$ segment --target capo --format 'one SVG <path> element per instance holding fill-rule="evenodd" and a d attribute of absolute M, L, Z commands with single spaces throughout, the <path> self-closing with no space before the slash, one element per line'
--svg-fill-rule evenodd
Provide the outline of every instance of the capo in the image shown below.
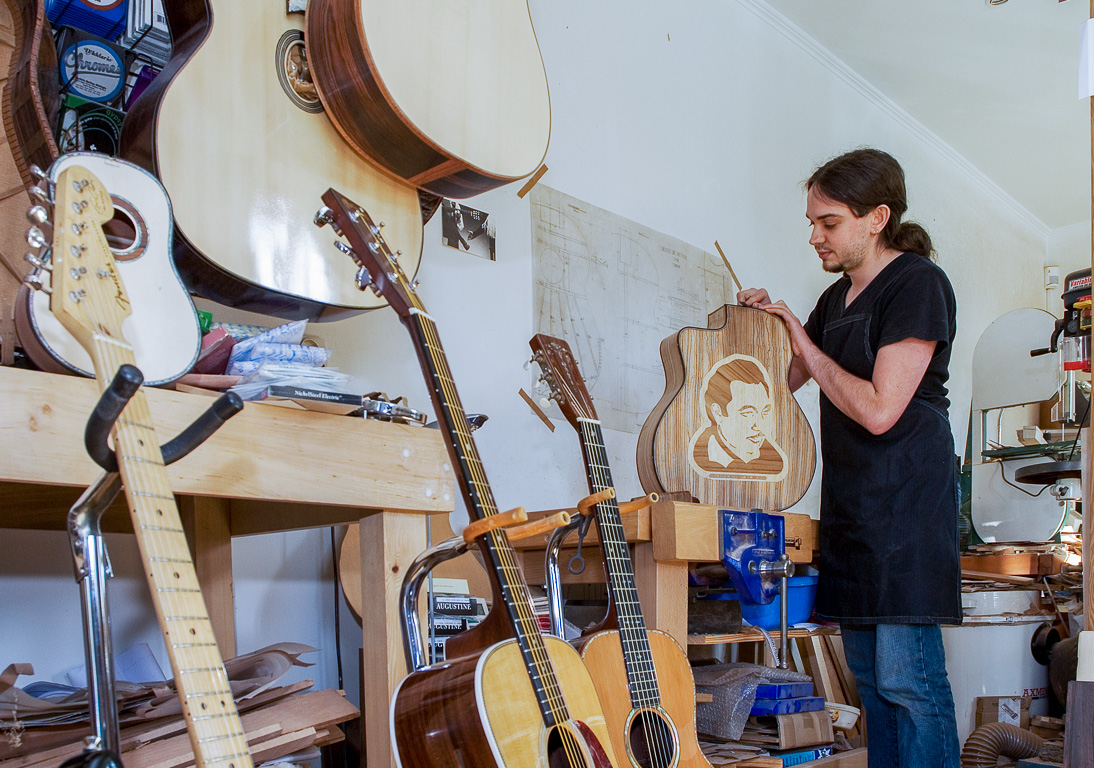
<path fill-rule="evenodd" d="M 508 537 L 511 541 L 529 538 L 569 525 L 571 519 L 569 513 L 565 511 L 560 511 L 544 518 L 513 527 L 507 531 Z"/>
<path fill-rule="evenodd" d="M 111 383 L 102 394 L 94 409 L 85 429 L 85 446 L 92 459 L 109 474 L 118 472 L 117 458 L 107 442 L 107 438 L 114 424 L 130 400 L 139 389 L 143 381 L 143 374 L 134 365 L 124 364 L 119 369 Z M 236 393 L 228 392 L 220 397 L 188 427 L 176 437 L 161 447 L 164 463 L 168 465 L 184 457 L 207 439 L 228 419 L 243 410 L 243 402 Z"/>
<path fill-rule="evenodd" d="M 518 507 L 508 511 L 472 521 L 463 529 L 462 536 L 465 543 L 469 545 L 476 539 L 492 531 L 527 521 L 527 511 L 522 507 Z"/>

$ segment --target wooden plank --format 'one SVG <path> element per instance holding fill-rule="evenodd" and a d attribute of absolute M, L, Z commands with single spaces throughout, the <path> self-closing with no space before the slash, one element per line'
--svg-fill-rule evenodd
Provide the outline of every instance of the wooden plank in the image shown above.
<path fill-rule="evenodd" d="M 454 480 L 441 436 L 436 431 L 372 420 L 249 405 L 193 453 L 168 468 L 172 489 L 178 494 L 439 512 L 454 509 Z M 97 384 L 89 379 L 0 367 L 0 388 L 5 392 L 5 407 L 0 410 L 0 439 L 6 445 L 20 445 L 22 450 L 0 452 L 0 481 L 87 487 L 101 472 L 82 448 L 83 428 L 98 396 Z M 157 433 L 168 439 L 190 424 L 209 404 L 208 397 L 153 388 L 147 394 Z M 361 472 L 361 457 L 368 457 L 369 471 Z"/>
<path fill-rule="evenodd" d="M 203 497 L 179 497 L 179 511 L 186 533 L 202 594 L 222 659 L 236 656 L 236 641 L 234 607 L 234 595 L 229 508 L 229 500 Z"/>
<path fill-rule="evenodd" d="M 739 633 L 719 635 L 688 635 L 688 645 L 712 645 L 728 643 L 751 643 L 764 641 L 764 636 L 758 629 L 752 628 Z M 805 638 L 815 635 L 833 634 L 839 630 L 826 627 L 821 627 L 816 629 L 797 629 L 791 628 L 788 633 L 788 638 Z M 768 633 L 777 644 L 781 639 L 781 632 L 777 630 L 772 630 Z"/>
<path fill-rule="evenodd" d="M 1036 576 L 1059 572 L 1061 562 L 1050 554 L 1034 552 L 1003 552 L 997 553 L 961 556 L 961 568 L 972 572 L 989 573 L 1017 576 Z"/>
<path fill-rule="evenodd" d="M 1065 727 L 1064 764 L 1067 768 L 1094 768 L 1094 728 L 1090 727 L 1094 720 L 1094 682 L 1084 681 L 1071 681 L 1068 687 Z"/>
<path fill-rule="evenodd" d="M 830 673 L 824 662 L 823 651 L 821 644 L 821 638 L 813 635 L 803 642 L 806 652 L 817 695 L 823 696 L 827 700 L 833 700 L 834 688 Z"/>
<path fill-rule="evenodd" d="M 633 557 L 636 585 L 647 627 L 662 630 L 671 636 L 683 649 L 687 642 L 687 607 L 688 603 L 687 564 L 657 562 L 653 556 L 653 544 L 636 544 L 633 549 Z"/>

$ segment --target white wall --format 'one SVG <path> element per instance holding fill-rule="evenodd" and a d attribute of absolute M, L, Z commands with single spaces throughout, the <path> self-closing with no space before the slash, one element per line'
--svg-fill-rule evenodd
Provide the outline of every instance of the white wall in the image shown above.
<path fill-rule="evenodd" d="M 912 215 L 928 227 L 959 298 L 959 328 L 951 370 L 952 417 L 960 451 L 963 446 L 971 391 L 969 363 L 978 334 L 997 316 L 1016 307 L 1045 305 L 1041 270 L 1047 259 L 1046 230 L 944 145 L 756 0 L 717 0 L 670 4 L 649 0 L 592 3 L 579 0 L 531 0 L 531 11 L 551 88 L 553 126 L 544 184 L 709 250 L 718 238 L 743 283 L 766 286 L 804 317 L 828 281 L 809 245 L 800 183 L 821 161 L 850 148 L 872 144 L 893 153 L 906 168 Z M 419 295 L 436 320 L 466 409 L 491 416 L 476 438 L 501 509 L 521 505 L 531 509 L 571 505 L 587 492 L 577 438 L 564 422 L 552 435 L 516 395 L 533 381 L 523 367 L 533 329 L 530 209 L 511 186 L 474 198 L 471 205 L 490 212 L 498 224 L 498 261 L 493 263 L 441 246 L 439 220 L 428 224 Z M 243 538 L 234 541 L 238 646 L 241 653 L 282 639 L 322 646 L 318 666 L 293 678 L 312 676 L 323 686 L 336 686 L 329 531 Z M 61 535 L 5 531 L 0 540 L 0 586 L 8 597 L 0 627 L 0 661 L 33 661 L 41 677 L 52 678 L 80 661 L 76 596 Z M 347 321 L 308 329 L 336 350 L 330 363 L 353 374 L 363 388 L 407 395 L 415 407 L 431 409 L 409 338 L 391 311 L 379 311 Z M 139 588 L 114 603 L 119 651 L 135 641 L 149 642 L 168 666 L 153 623 L 140 617 L 147 606 Z M 617 488 L 624 497 L 640 493 L 635 466 L 636 435 L 610 432 L 606 436 Z M 346 687 L 355 689 L 360 634 L 346 611 L 342 611 Z M 815 488 L 795 509 L 816 515 Z M 815 418 L 816 389 L 804 391 L 803 408 Z M 128 550 L 129 540 L 111 537 L 113 552 Z"/>

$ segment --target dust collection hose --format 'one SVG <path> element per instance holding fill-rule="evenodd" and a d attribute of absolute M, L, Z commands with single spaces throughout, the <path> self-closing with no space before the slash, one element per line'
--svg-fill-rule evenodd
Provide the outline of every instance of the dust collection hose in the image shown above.
<path fill-rule="evenodd" d="M 1038 754 L 1043 744 L 1043 739 L 1039 736 L 1009 723 L 993 722 L 984 725 L 973 731 L 967 739 L 961 753 L 961 768 L 995 768 L 999 756 L 1015 759 L 1033 757 Z"/>

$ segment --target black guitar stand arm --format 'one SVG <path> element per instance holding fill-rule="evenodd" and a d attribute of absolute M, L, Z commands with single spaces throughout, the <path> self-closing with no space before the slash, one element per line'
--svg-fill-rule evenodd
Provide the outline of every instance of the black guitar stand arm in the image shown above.
<path fill-rule="evenodd" d="M 69 511 L 67 524 L 74 561 L 77 582 L 80 586 L 92 735 L 88 739 L 84 751 L 64 764 L 65 768 L 109 768 L 120 765 L 120 734 L 117 713 L 109 615 L 107 604 L 106 578 L 112 574 L 100 528 L 101 515 L 116 497 L 122 486 L 116 457 L 107 440 L 110 430 L 143 381 L 143 375 L 134 365 L 122 365 L 94 408 L 85 428 L 85 446 L 89 454 L 105 471 L 80 497 Z M 164 463 L 169 464 L 187 455 L 243 408 L 242 400 L 234 393 L 226 393 L 174 439 L 162 446 Z"/>

